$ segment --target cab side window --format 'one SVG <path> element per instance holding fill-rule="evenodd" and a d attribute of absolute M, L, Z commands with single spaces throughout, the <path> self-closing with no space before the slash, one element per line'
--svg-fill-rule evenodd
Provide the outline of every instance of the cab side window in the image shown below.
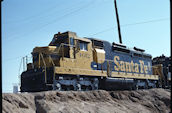
<path fill-rule="evenodd" d="M 86 42 L 82 42 L 81 40 L 80 45 L 80 50 L 84 51 L 88 51 L 87 43 Z"/>

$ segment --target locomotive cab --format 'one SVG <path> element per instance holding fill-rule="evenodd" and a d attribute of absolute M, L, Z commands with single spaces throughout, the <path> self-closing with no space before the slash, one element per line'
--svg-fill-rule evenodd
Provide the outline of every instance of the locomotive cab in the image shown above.
<path fill-rule="evenodd" d="M 46 67 L 52 67 L 52 65 L 62 67 L 70 67 L 83 68 L 87 69 L 90 67 L 89 64 L 92 60 L 92 43 L 89 39 L 77 37 L 76 33 L 72 32 L 66 32 L 62 33 L 58 32 L 58 34 L 55 34 L 52 40 L 49 45 L 50 46 L 42 47 L 35 47 L 33 50 L 32 54 L 33 58 L 33 62 L 34 68 L 38 68 L 43 66 L 46 65 Z"/>

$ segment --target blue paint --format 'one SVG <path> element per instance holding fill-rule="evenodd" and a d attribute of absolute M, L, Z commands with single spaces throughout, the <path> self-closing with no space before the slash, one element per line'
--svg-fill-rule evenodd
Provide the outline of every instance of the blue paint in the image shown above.
<path fill-rule="evenodd" d="M 94 70 L 102 70 L 102 68 L 103 66 L 103 70 L 106 71 L 107 71 L 107 61 L 105 61 L 108 60 L 112 61 L 111 62 L 110 66 L 112 71 L 119 72 L 115 70 L 114 66 L 116 66 L 116 64 L 114 62 L 114 58 L 115 56 L 119 56 L 120 60 L 120 61 L 129 62 L 133 61 L 133 62 L 138 64 L 139 66 L 139 71 L 138 75 L 141 71 L 141 68 L 139 60 L 140 60 L 144 61 L 144 65 L 147 65 L 147 67 L 149 62 L 151 67 L 152 65 L 152 61 L 151 58 L 147 58 L 135 56 L 132 54 L 137 53 L 138 53 L 142 55 L 144 55 L 151 56 L 151 55 L 139 52 L 134 50 L 130 50 L 130 52 L 128 53 L 122 52 L 116 51 L 118 50 L 113 50 L 113 49 L 112 45 L 108 42 L 107 41 L 103 41 L 105 53 L 105 59 L 107 59 L 105 60 L 103 64 L 97 64 L 96 62 L 92 62 L 91 64 L 91 68 Z M 148 66 L 147 74 L 152 74 L 152 67 L 150 69 Z M 138 73 L 136 72 L 126 72 L 129 73 Z M 97 67 L 94 67 L 94 65 L 97 65 Z M 123 71 L 118 71 L 121 72 L 125 72 Z M 142 74 L 144 74 L 143 72 Z"/>

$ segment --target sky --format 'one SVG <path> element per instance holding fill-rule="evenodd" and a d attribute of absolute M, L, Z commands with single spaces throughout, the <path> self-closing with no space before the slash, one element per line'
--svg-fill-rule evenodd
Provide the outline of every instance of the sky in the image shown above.
<path fill-rule="evenodd" d="M 114 5 L 114 0 L 4 0 L 2 3 L 2 12 L 1 16 L 2 20 L 2 93 L 13 92 L 13 85 L 20 82 L 20 75 L 23 69 L 21 64 L 21 60 L 24 56 L 28 55 L 29 62 L 31 62 L 31 53 L 34 47 L 39 46 L 47 46 L 53 38 L 54 34 L 60 32 L 71 31 L 76 32 L 79 37 L 91 37 L 109 41 L 110 43 L 114 42 L 119 43 L 116 18 L 115 14 Z M 130 48 L 137 47 L 145 50 L 146 53 L 150 54 L 154 57 L 159 56 L 163 54 L 166 56 L 170 56 L 170 0 L 117 0 L 117 4 L 121 28 L 121 32 L 123 44 Z"/>

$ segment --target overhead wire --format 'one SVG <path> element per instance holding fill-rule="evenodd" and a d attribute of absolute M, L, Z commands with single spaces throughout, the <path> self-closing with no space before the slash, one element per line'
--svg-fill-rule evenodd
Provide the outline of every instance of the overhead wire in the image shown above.
<path fill-rule="evenodd" d="M 20 20 L 14 21 L 16 23 L 17 22 L 19 23 L 20 22 L 28 21 L 29 22 L 30 19 L 32 19 L 31 21 L 36 18 L 35 17 L 37 18 L 38 17 L 42 19 L 42 18 L 48 17 L 52 15 L 57 14 L 58 12 L 63 12 L 64 11 L 66 12 L 67 10 L 72 10 L 72 8 L 76 8 L 76 6 L 74 5 L 71 6 L 71 7 L 68 7 L 67 8 L 66 7 L 60 10 L 58 10 L 54 12 L 52 14 L 49 12 L 57 7 L 57 4 L 53 8 L 51 7 L 51 9 L 50 8 L 43 11 L 39 13 L 36 14 L 29 17 L 27 17 Z M 41 15 L 45 13 L 46 15 Z M 46 13 L 48 11 L 49 13 Z M 50 10 L 49 9 L 50 9 Z"/>
<path fill-rule="evenodd" d="M 129 24 L 125 24 L 120 27 L 123 27 L 135 25 L 149 23 L 162 21 L 169 20 L 169 18 L 159 18 L 161 19 L 156 19 L 145 21 L 133 23 Z"/>
<path fill-rule="evenodd" d="M 19 57 L 5 59 L 3 61 L 7 62 L 13 60 L 20 59 L 24 57 L 22 56 L 17 56 Z M 28 55 L 24 55 L 27 56 L 31 54 L 26 54 Z"/>
<path fill-rule="evenodd" d="M 23 57 L 21 56 L 17 56 L 19 57 L 5 59 L 3 60 L 6 62 L 13 60 L 19 59 Z"/>
<path fill-rule="evenodd" d="M 94 2 L 94 0 L 91 0 L 93 1 L 87 4 L 83 7 L 83 6 L 78 9 L 77 9 L 62 16 L 55 19 L 54 20 L 47 23 L 42 26 L 38 29 L 36 30 L 39 30 L 48 25 L 54 22 L 54 21 L 58 21 L 62 18 L 64 18 L 64 17 L 79 11 L 84 8 L 86 8 L 86 6 L 88 6 Z M 157 19 L 145 21 L 133 23 L 120 25 L 122 26 L 120 27 L 124 27 L 131 26 L 141 24 L 151 23 L 161 21 L 167 20 L 170 18 L 160 18 L 162 19 Z M 90 35 L 88 35 L 88 37 L 93 36 L 106 32 L 114 29 L 115 28 L 117 27 L 111 27 L 106 29 L 105 29 L 96 33 L 94 33 Z M 20 58 L 23 58 L 21 56 L 19 57 L 8 59 L 5 60 L 7 61 L 12 60 Z M 26 33 L 22 35 L 28 34 Z"/>
<path fill-rule="evenodd" d="M 23 22 L 23 21 L 31 23 L 35 19 L 34 17 L 38 17 L 42 19 L 42 18 L 45 18 L 58 13 L 58 12 L 62 12 L 65 11 L 65 12 L 69 10 L 69 11 L 72 10 L 73 8 L 76 8 L 76 6 L 75 5 L 71 6 L 71 7 L 63 8 L 64 9 L 58 10 L 51 14 L 51 13 L 48 13 L 48 15 L 45 16 L 43 15 L 41 16 L 41 14 L 37 14 L 39 16 L 33 15 L 27 18 L 25 18 L 26 20 L 23 19 L 23 21 L 20 20 L 20 22 Z M 7 36 L 6 37 L 10 37 L 11 35 L 14 37 L 14 35 L 16 35 L 16 33 L 15 32 L 12 32 L 12 33 L 7 33 L 10 34 Z M 51 10 L 54 9 L 54 7 Z M 30 19 L 30 20 L 27 20 L 27 19 Z M 56 8 L 57 6 L 55 5 Z M 48 9 L 47 11 L 49 11 Z M 13 29 L 12 31 L 14 31 Z M 16 38 L 17 36 L 15 36 Z M 46 19 L 43 19 L 46 20 Z M 24 34 L 21 34 L 24 35 Z M 31 19 L 33 19 L 31 20 Z M 21 36 L 19 35 L 19 36 Z M 27 21 L 26 21 L 27 20 Z M 18 24 L 19 25 L 19 24 Z M 12 34 L 13 34 L 13 35 Z"/>
<path fill-rule="evenodd" d="M 29 32 L 27 32 L 22 35 L 15 38 L 15 37 L 9 38 L 6 40 L 8 41 L 12 39 L 15 39 L 13 38 L 17 39 L 22 37 L 23 36 L 28 35 L 26 36 L 30 35 L 30 32 L 32 32 L 32 33 L 36 31 L 40 30 L 46 26 L 47 26 L 57 21 L 61 21 L 59 20 L 64 19 L 64 17 L 68 16 L 75 13 L 80 11 L 85 8 L 89 8 L 87 7 L 90 6 L 92 4 L 94 4 L 92 3 L 96 1 L 94 0 L 92 0 L 92 1 L 85 5 L 80 7 L 80 8 L 77 9 L 63 15 L 57 18 L 56 18 L 49 22 L 45 24 L 40 27 L 33 29 Z"/>
<path fill-rule="evenodd" d="M 35 14 L 28 17 L 23 18 L 15 21 L 8 21 L 4 24 L 8 24 L 22 22 L 27 21 L 36 17 L 38 17 L 43 14 L 50 11 L 55 9 L 57 6 L 57 4 L 54 5 L 53 3 L 53 6 L 51 6 L 48 8 L 40 12 Z"/>
<path fill-rule="evenodd" d="M 157 19 L 145 21 L 133 23 L 128 24 L 124 24 L 119 27 L 124 27 L 137 25 L 141 24 L 152 23 L 156 22 L 169 20 L 169 18 L 160 18 L 162 19 Z M 96 33 L 94 33 L 90 35 L 88 35 L 88 37 L 93 36 L 106 32 L 114 29 L 118 27 L 116 25 L 115 27 L 111 27 L 103 30 Z"/>
<path fill-rule="evenodd" d="M 120 25 L 122 26 L 121 27 L 133 26 L 136 25 L 150 23 L 162 21 L 169 20 L 169 18 L 162 18 L 160 19 L 156 19 L 145 21 L 133 23 Z M 115 28 L 117 28 L 117 26 L 115 27 L 111 27 L 103 30 L 96 33 L 94 33 L 90 35 L 86 36 L 88 37 L 93 36 L 104 33 L 105 32 L 112 30 Z M 22 58 L 22 56 L 17 57 L 4 60 L 6 61 L 15 60 L 19 58 Z M 26 56 L 27 56 L 31 54 L 27 54 Z M 31 56 L 31 58 L 32 58 L 32 57 Z"/>

